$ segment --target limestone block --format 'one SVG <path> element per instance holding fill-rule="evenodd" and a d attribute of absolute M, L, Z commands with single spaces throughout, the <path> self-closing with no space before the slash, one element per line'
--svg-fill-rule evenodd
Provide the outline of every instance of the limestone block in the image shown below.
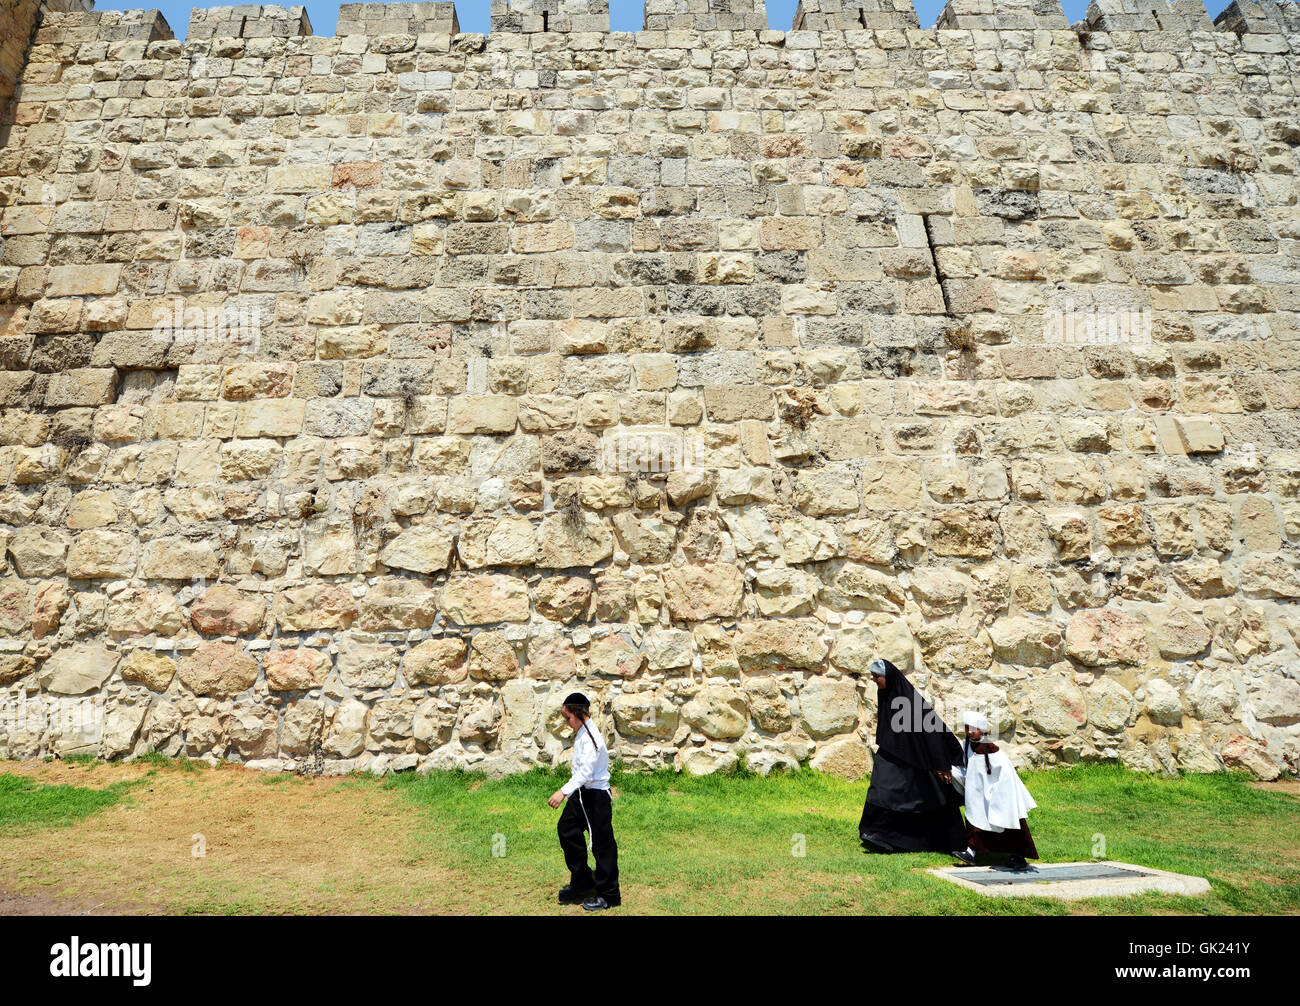
<path fill-rule="evenodd" d="M 337 757 L 345 758 L 354 757 L 364 751 L 369 711 L 367 706 L 353 699 L 343 699 L 335 709 L 328 734 L 322 748 L 325 753 Z"/>
<path fill-rule="evenodd" d="M 1094 611 L 1078 611 L 1071 619 L 1066 631 L 1065 641 L 1067 655 L 1087 666 L 1101 666 L 1117 664 L 1135 665 L 1144 662 L 1149 654 L 1145 623 L 1141 618 L 1108 608 Z"/>
<path fill-rule="evenodd" d="M 182 580 L 214 579 L 218 572 L 218 559 L 212 543 L 205 541 L 194 541 L 176 536 L 170 536 L 145 543 L 142 550 L 139 568 L 140 574 L 148 578 Z"/>
<path fill-rule="evenodd" d="M 783 693 L 775 677 L 749 677 L 743 685 L 751 717 L 755 726 L 760 730 L 768 733 L 777 734 L 785 732 L 792 726 L 793 718 L 790 704 Z"/>
<path fill-rule="evenodd" d="M 849 732 L 858 725 L 858 705 L 857 686 L 852 679 L 833 680 L 822 678 L 813 678 L 806 682 L 799 693 L 800 722 L 804 729 L 814 738 L 825 738 Z"/>
<path fill-rule="evenodd" d="M 740 625 L 735 637 L 735 649 L 741 668 L 749 672 L 795 668 L 806 669 L 820 669 L 830 649 L 822 636 L 818 622 L 805 619 L 771 619 Z"/>
<path fill-rule="evenodd" d="M 207 640 L 180 660 L 177 670 L 177 677 L 186 688 L 200 696 L 234 697 L 250 689 L 260 673 L 257 661 L 239 645 Z"/>
<path fill-rule="evenodd" d="M 1084 695 L 1069 679 L 1062 676 L 1051 675 L 1031 678 L 1026 687 L 1026 701 L 1025 718 L 1034 729 L 1049 737 L 1062 737 L 1070 735 L 1085 723 L 1087 706 Z"/>
<path fill-rule="evenodd" d="M 303 631 L 317 629 L 347 629 L 359 614 L 358 604 L 351 594 L 344 588 L 325 583 L 317 583 L 301 587 L 294 587 L 275 594 L 273 598 L 273 610 L 278 626 L 285 631 Z"/>
<path fill-rule="evenodd" d="M 321 650 L 305 647 L 297 649 L 279 649 L 267 651 L 264 661 L 268 687 L 274 691 L 303 691 L 318 687 L 324 683 L 332 664 L 328 655 Z"/>
<path fill-rule="evenodd" d="M 616 695 L 611 706 L 617 730 L 625 737 L 669 740 L 677 733 L 679 719 L 679 710 L 669 700 L 646 693 Z"/>
<path fill-rule="evenodd" d="M 42 689 L 47 692 L 62 695 L 83 695 L 96 692 L 103 686 L 113 672 L 118 660 L 118 654 L 101 645 L 83 643 L 57 649 L 42 665 L 38 677 Z"/>
<path fill-rule="evenodd" d="M 1085 693 L 1088 724 L 1109 733 L 1119 732 L 1129 724 L 1134 708 L 1134 702 L 1132 694 L 1120 684 L 1111 678 L 1103 677 L 1088 687 Z"/>
<path fill-rule="evenodd" d="M 743 691 L 730 686 L 720 685 L 710 685 L 704 687 L 682 707 L 681 716 L 693 727 L 708 737 L 720 740 L 735 739 L 743 735 L 749 724 L 748 708 Z"/>
<path fill-rule="evenodd" d="M 467 674 L 466 659 L 467 649 L 464 641 L 456 637 L 444 637 L 424 641 L 408 650 L 402 660 L 402 673 L 409 685 L 439 685 L 454 684 L 464 680 Z"/>
<path fill-rule="evenodd" d="M 344 684 L 353 689 L 388 688 L 395 682 L 401 652 L 394 646 L 376 643 L 362 643 L 350 638 L 339 644 L 336 664 L 339 675 Z"/>
<path fill-rule="evenodd" d="M 711 618 L 734 617 L 741 613 L 744 594 L 744 577 L 738 569 L 728 564 L 712 563 L 672 568 L 664 573 L 665 598 L 673 618 L 682 621 L 699 621 Z"/>
<path fill-rule="evenodd" d="M 857 781 L 869 774 L 872 768 L 873 760 L 870 750 L 858 737 L 846 737 L 821 745 L 810 761 L 810 765 L 818 770 L 849 781 Z"/>
<path fill-rule="evenodd" d="M 504 681 L 519 676 L 519 662 L 514 650 L 503 634 L 493 631 L 478 632 L 471 641 L 468 664 L 469 675 L 474 679 L 496 682 Z"/>
<path fill-rule="evenodd" d="M 129 577 L 134 574 L 136 565 L 136 543 L 134 537 L 123 533 L 95 529 L 83 532 L 74 540 L 67 558 L 67 573 L 70 578 L 83 579 Z"/>
<path fill-rule="evenodd" d="M 428 574 L 446 569 L 450 560 L 454 540 L 450 534 L 428 525 L 417 525 L 403 531 L 391 540 L 380 552 L 380 561 L 391 568 L 405 569 Z"/>
<path fill-rule="evenodd" d="M 217 584 L 205 591 L 194 603 L 190 611 L 190 617 L 196 629 L 205 635 L 248 635 L 260 632 L 265 620 L 266 602 L 260 593 L 241 591 L 224 584 Z"/>
<path fill-rule="evenodd" d="M 1062 656 L 1064 639 L 1059 627 L 1047 621 L 1018 616 L 998 620 L 990 627 L 989 634 L 997 660 L 1012 664 L 1047 667 L 1057 662 Z"/>
<path fill-rule="evenodd" d="M 441 608 L 449 620 L 462 625 L 489 624 L 503 621 L 516 622 L 528 621 L 530 610 L 528 591 L 523 581 L 504 575 L 480 575 L 476 576 L 452 577 L 442 591 Z"/>
<path fill-rule="evenodd" d="M 1139 697 L 1143 703 L 1143 710 L 1154 723 L 1170 726 L 1174 726 L 1180 724 L 1183 714 L 1183 705 L 1178 692 L 1175 687 L 1163 679 L 1153 678 L 1145 683 L 1139 690 Z"/>
<path fill-rule="evenodd" d="M 143 589 L 125 591 L 114 596 L 107 605 L 106 626 L 110 634 L 116 638 L 123 638 L 156 634 L 165 637 L 181 633 L 186 627 L 187 621 L 186 614 L 170 591 L 166 590 Z"/>

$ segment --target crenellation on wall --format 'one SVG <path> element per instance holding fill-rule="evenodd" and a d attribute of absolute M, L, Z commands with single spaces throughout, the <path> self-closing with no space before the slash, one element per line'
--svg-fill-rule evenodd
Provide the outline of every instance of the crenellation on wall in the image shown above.
<path fill-rule="evenodd" d="M 765 0 L 646 0 L 644 14 L 644 30 L 749 31 L 765 31 L 769 29 Z"/>
<path fill-rule="evenodd" d="M 1241 37 L 1243 49 L 1248 52 L 1269 53 L 1284 53 L 1290 51 L 1300 51 L 1300 4 L 1290 0 L 1278 3 L 1273 0 L 1234 0 L 1213 22 L 1221 30 L 1232 32 Z"/>
<path fill-rule="evenodd" d="M 943 29 L 1010 30 L 1067 29 L 1069 25 L 1059 0 L 948 0 L 938 17 L 936 27 Z"/>
<path fill-rule="evenodd" d="M 456 35 L 460 32 L 455 3 L 448 0 L 422 0 L 420 2 L 374 3 L 351 3 L 341 5 L 335 35 L 366 35 L 370 36 L 436 34 Z"/>
<path fill-rule="evenodd" d="M 235 38 L 256 39 L 301 37 L 314 34 L 304 6 L 256 5 L 247 5 L 192 8 L 187 40 L 231 39 Z"/>
<path fill-rule="evenodd" d="M 38 41 L 52 41 L 79 38 L 78 28 L 93 30 L 93 39 L 102 42 L 137 41 L 151 42 L 174 39 L 173 31 L 159 10 L 142 9 L 122 11 L 94 11 L 64 15 L 67 20 L 49 21 L 38 34 Z"/>
<path fill-rule="evenodd" d="M 490 26 L 491 32 L 530 34 L 544 32 L 569 33 L 608 33 L 610 29 L 609 8 L 608 0 L 491 0 Z"/>
<path fill-rule="evenodd" d="M 816 31 L 849 30 L 896 30 L 919 29 L 920 23 L 911 0 L 799 0 L 793 20 L 793 30 Z"/>
<path fill-rule="evenodd" d="M 0 129 L 5 124 L 10 99 L 21 75 L 27 56 L 27 51 L 40 18 L 40 4 L 31 0 L 0 0 Z"/>
<path fill-rule="evenodd" d="M 1194 31 L 1212 31 L 1213 25 L 1201 0 L 1104 0 L 1091 0 L 1085 14 L 1083 21 L 1087 28 L 1094 31 L 1117 32 L 1128 31 L 1165 33 L 1171 36 Z"/>
<path fill-rule="evenodd" d="M 40 25 L 45 19 L 56 18 L 65 13 L 82 13 L 90 11 L 94 0 L 0 0 L 0 128 L 7 120 L 10 100 L 21 76 L 28 52 Z"/>

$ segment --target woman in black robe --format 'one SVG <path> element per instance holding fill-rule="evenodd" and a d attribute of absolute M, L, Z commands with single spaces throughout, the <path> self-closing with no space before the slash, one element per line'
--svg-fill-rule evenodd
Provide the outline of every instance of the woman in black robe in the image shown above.
<path fill-rule="evenodd" d="M 869 668 L 879 690 L 876 738 L 878 748 L 859 828 L 861 840 L 875 851 L 890 852 L 936 851 L 964 857 L 966 834 L 960 811 L 962 800 L 950 783 L 950 766 L 962 763 L 962 746 L 926 701 L 898 669 L 887 660 L 875 660 Z"/>

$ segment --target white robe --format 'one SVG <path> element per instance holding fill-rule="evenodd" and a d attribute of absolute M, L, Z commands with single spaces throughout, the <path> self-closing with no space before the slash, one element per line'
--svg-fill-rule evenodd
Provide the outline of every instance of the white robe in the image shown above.
<path fill-rule="evenodd" d="M 966 819 L 974 827 L 982 831 L 995 832 L 1018 829 L 1021 821 L 1037 805 L 1019 778 L 1009 758 L 1001 751 L 988 754 L 990 773 L 986 772 L 985 756 L 967 748 L 968 766 L 952 766 L 953 784 L 964 794 Z"/>

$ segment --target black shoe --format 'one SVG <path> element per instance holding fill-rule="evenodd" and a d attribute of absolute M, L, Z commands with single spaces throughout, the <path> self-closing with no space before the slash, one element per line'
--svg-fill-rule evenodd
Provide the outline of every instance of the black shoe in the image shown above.
<path fill-rule="evenodd" d="M 1025 872 L 1032 869 L 1025 858 L 1022 856 L 1010 856 L 1006 861 L 1005 865 L 1008 870 L 1015 872 Z"/>
<path fill-rule="evenodd" d="M 975 853 L 968 847 L 961 850 L 953 850 L 950 854 L 966 865 L 971 866 L 975 865 L 976 861 Z"/>
<path fill-rule="evenodd" d="M 588 898 L 582 902 L 583 909 L 589 911 L 600 911 L 612 908 L 617 907 L 621 904 L 621 899 L 617 900 L 611 901 L 600 895 L 595 895 Z"/>
<path fill-rule="evenodd" d="M 594 896 L 596 892 L 594 888 L 588 888 L 584 890 L 575 890 L 574 886 L 571 884 L 561 888 L 558 893 L 558 900 L 560 904 L 581 904 L 586 900 Z"/>

